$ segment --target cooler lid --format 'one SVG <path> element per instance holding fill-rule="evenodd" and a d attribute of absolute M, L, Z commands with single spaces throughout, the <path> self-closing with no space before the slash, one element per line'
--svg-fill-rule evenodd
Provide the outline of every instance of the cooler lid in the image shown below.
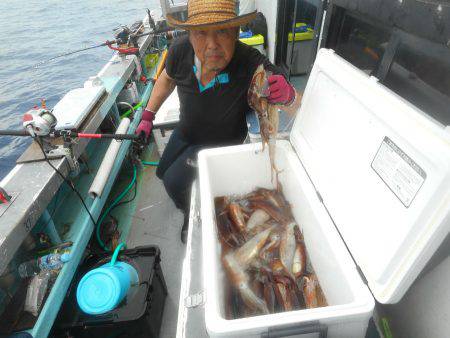
<path fill-rule="evenodd" d="M 291 133 L 291 142 L 356 262 L 361 269 L 375 298 L 382 303 L 394 303 L 399 301 L 449 232 L 450 226 L 450 131 L 429 118 L 420 110 L 385 87 L 377 81 L 338 56 L 331 50 L 322 49 L 318 55 L 304 94 L 303 101 Z"/>

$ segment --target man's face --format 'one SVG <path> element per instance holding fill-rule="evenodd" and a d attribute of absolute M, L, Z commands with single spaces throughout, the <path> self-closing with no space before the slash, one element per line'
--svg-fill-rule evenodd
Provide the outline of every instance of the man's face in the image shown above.
<path fill-rule="evenodd" d="M 238 28 L 232 28 L 228 29 L 200 31 L 195 30 L 190 32 L 190 41 L 194 49 L 196 55 L 201 62 L 202 66 L 208 71 L 220 72 L 226 67 L 231 60 L 234 53 L 238 32 Z"/>

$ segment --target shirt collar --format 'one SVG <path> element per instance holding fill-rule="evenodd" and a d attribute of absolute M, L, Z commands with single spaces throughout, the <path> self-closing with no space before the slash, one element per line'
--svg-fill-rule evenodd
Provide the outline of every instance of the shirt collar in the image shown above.
<path fill-rule="evenodd" d="M 223 84 L 229 83 L 229 75 L 227 72 L 223 72 L 219 74 L 205 86 L 202 85 L 201 80 L 201 63 L 197 56 L 195 54 L 194 59 L 194 61 L 193 70 L 198 82 L 200 92 L 202 92 L 213 87 L 214 86 L 216 82 Z"/>
<path fill-rule="evenodd" d="M 200 81 L 201 77 L 201 70 L 202 68 L 201 63 L 197 56 L 195 54 L 194 59 L 194 72 L 198 81 Z"/>

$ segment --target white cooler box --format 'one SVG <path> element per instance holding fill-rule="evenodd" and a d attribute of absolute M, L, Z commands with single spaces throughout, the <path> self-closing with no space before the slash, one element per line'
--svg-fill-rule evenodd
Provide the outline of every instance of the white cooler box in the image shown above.
<path fill-rule="evenodd" d="M 220 260 L 221 248 L 217 238 L 214 204 L 214 198 L 218 196 L 247 193 L 258 187 L 273 188 L 267 149 L 263 154 L 260 143 L 205 150 L 199 154 L 204 286 L 206 291 L 205 320 L 209 335 L 213 337 L 325 337 L 364 337 L 376 300 L 382 303 L 394 303 L 400 300 L 449 231 L 450 225 L 450 134 L 442 127 L 430 120 L 419 110 L 329 50 L 321 50 L 315 64 L 289 140 L 277 142 L 276 162 L 279 169 L 283 170 L 279 177 L 287 200 L 291 203 L 294 216 L 303 232 L 308 253 L 328 302 L 328 307 L 309 309 L 231 320 L 226 320 L 224 314 L 223 283 L 227 282 Z"/>

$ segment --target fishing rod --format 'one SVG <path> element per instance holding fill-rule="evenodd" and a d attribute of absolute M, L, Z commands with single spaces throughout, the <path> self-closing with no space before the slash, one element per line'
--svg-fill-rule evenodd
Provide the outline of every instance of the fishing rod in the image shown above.
<path fill-rule="evenodd" d="M 117 40 L 107 41 L 100 44 L 80 49 L 67 52 L 42 61 L 36 64 L 34 67 L 39 67 L 39 66 L 59 58 L 65 57 L 71 55 L 85 51 L 98 48 L 107 46 L 111 49 L 115 50 L 122 54 L 133 54 L 137 53 L 139 49 L 135 47 L 127 48 L 113 47 L 114 44 L 118 44 L 121 42 Z M 173 29 L 167 26 L 166 28 L 160 29 L 156 31 L 153 31 L 145 33 L 138 34 L 133 36 L 135 39 L 153 34 L 156 35 L 161 35 L 169 32 Z"/>
<path fill-rule="evenodd" d="M 20 130 L 0 130 L 0 136 L 31 137 L 35 138 L 36 136 L 48 138 L 56 138 L 61 137 L 66 141 L 77 138 L 86 139 L 104 139 L 127 140 L 136 140 L 140 138 L 140 135 L 130 134 L 86 133 L 81 133 L 70 130 L 55 130 L 57 122 L 56 117 L 48 110 L 35 108 L 26 113 L 23 117 L 23 125 L 24 129 Z"/>
<path fill-rule="evenodd" d="M 106 42 L 101 44 L 88 47 L 81 49 L 68 52 L 58 55 L 48 59 L 42 61 L 36 64 L 34 67 L 37 67 L 41 65 L 59 58 L 67 56 L 81 52 L 88 50 L 106 46 L 108 41 Z"/>
<path fill-rule="evenodd" d="M 157 29 L 155 22 L 152 17 L 149 9 L 147 9 L 148 20 L 152 31 L 145 33 L 137 33 L 143 26 L 142 22 L 138 22 L 132 25 L 131 29 L 126 26 L 121 26 L 115 34 L 115 39 L 111 41 L 108 40 L 100 44 L 91 46 L 84 48 L 63 53 L 40 62 L 35 65 L 35 68 L 41 65 L 59 58 L 75 54 L 81 52 L 106 46 L 111 49 L 117 51 L 121 54 L 129 55 L 138 53 L 139 49 L 136 41 L 138 38 L 150 35 L 161 35 L 169 32 L 174 29 L 167 27 Z M 118 47 L 112 47 L 115 43 Z M 123 47 L 125 44 L 127 47 Z"/>
<path fill-rule="evenodd" d="M 138 33 L 144 25 L 141 21 L 137 22 L 131 26 L 131 29 L 124 25 L 120 26 L 118 29 L 114 30 L 115 39 L 110 41 L 108 40 L 100 44 L 95 45 L 63 53 L 42 61 L 34 65 L 34 69 L 53 60 L 89 50 L 95 49 L 103 47 L 107 47 L 118 52 L 123 55 L 128 55 L 137 54 L 139 51 L 137 39 L 145 36 L 152 35 L 157 36 L 166 34 L 166 38 L 169 40 L 188 33 L 183 30 L 175 30 L 170 27 L 158 28 L 152 17 L 149 9 L 147 9 L 148 20 L 150 27 L 150 32 L 142 33 Z M 118 46 L 116 48 L 112 45 Z"/>
<path fill-rule="evenodd" d="M 139 136 L 134 134 L 122 134 L 88 133 L 80 133 L 68 130 L 57 130 L 53 132 L 46 135 L 46 137 L 52 138 L 56 138 L 60 137 L 73 139 L 77 138 L 92 139 L 104 139 L 127 140 L 135 140 L 139 138 Z M 0 136 L 28 137 L 34 137 L 26 130 L 0 130 Z"/>

